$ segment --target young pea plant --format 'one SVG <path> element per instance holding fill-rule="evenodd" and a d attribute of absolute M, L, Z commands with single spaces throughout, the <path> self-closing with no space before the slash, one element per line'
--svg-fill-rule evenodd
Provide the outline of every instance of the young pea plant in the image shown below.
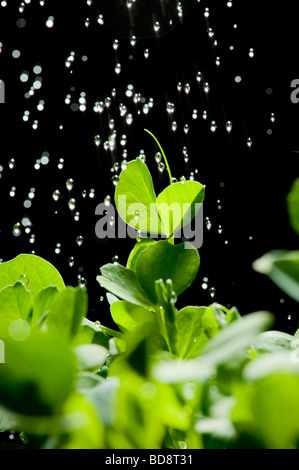
<path fill-rule="evenodd" d="M 177 354 L 177 333 L 175 304 L 176 298 L 190 286 L 198 272 L 200 261 L 198 251 L 188 242 L 174 244 L 174 238 L 177 232 L 184 228 L 187 218 L 190 223 L 203 203 L 205 189 L 203 185 L 195 181 L 185 181 L 173 183 L 171 171 L 165 154 L 158 140 L 150 131 L 146 130 L 155 140 L 163 156 L 169 176 L 170 184 L 157 197 L 155 192 L 151 175 L 145 163 L 139 158 L 128 163 L 126 169 L 122 171 L 115 192 L 115 202 L 119 215 L 128 225 L 137 230 L 139 234 L 143 234 L 144 238 L 138 236 L 136 244 L 129 257 L 126 267 L 119 265 L 109 264 L 101 267 L 101 275 L 97 278 L 102 287 L 124 301 L 143 307 L 146 316 L 145 309 L 154 312 L 159 330 L 163 337 L 168 348 L 172 353 Z M 126 327 L 122 323 L 123 319 L 124 303 L 113 302 L 111 309 L 112 316 L 119 327 Z M 154 241 L 155 237 L 162 237 L 166 240 Z"/>

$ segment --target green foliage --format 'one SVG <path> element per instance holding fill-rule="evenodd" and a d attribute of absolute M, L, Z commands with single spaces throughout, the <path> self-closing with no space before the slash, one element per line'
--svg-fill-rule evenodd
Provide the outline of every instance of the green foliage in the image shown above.
<path fill-rule="evenodd" d="M 102 267 L 98 281 L 108 292 L 107 296 L 114 329 L 88 319 L 88 296 L 85 288 L 65 286 L 60 275 L 50 263 L 33 255 L 22 255 L 0 265 L 0 337 L 6 356 L 0 360 L 0 432 L 15 428 L 24 442 L 20 448 L 94 449 L 103 448 L 114 449 L 299 448 L 299 347 L 299 329 L 294 335 L 272 330 L 273 316 L 263 311 L 241 316 L 236 308 L 229 309 L 217 303 L 207 306 L 188 306 L 177 309 L 178 296 L 192 284 L 199 268 L 199 254 L 188 242 L 175 244 L 172 235 L 186 221 L 174 211 L 169 221 L 158 203 L 170 205 L 175 201 L 184 209 L 183 203 L 189 205 L 191 217 L 195 217 L 195 204 L 203 201 L 203 186 L 195 182 L 176 183 L 169 186 L 156 198 L 150 174 L 145 164 L 138 159 L 129 163 L 116 188 L 116 202 L 120 214 L 127 223 L 136 228 L 136 214 L 127 214 L 128 203 L 142 203 L 146 209 L 137 219 L 141 231 L 149 234 L 151 210 L 159 218 L 154 233 L 166 236 L 166 240 L 155 241 L 147 237 L 137 241 L 125 266 L 110 263 Z M 255 263 L 255 269 L 266 274 L 295 299 L 299 300 L 298 252 L 272 252 Z M 298 186 L 296 182 L 288 199 L 289 209 L 292 225 L 296 230 L 298 218 Z M 163 154 L 171 180 L 170 167 L 157 140 L 153 135 Z M 127 196 L 126 204 L 119 203 L 118 196 Z"/>

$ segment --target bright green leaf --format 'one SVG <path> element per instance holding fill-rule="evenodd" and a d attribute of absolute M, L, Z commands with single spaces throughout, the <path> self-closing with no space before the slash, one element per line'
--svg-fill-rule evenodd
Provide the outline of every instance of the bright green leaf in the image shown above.
<path fill-rule="evenodd" d="M 83 318 L 87 314 L 88 302 L 87 294 L 86 290 L 79 287 L 68 287 L 63 291 L 58 293 L 55 297 L 48 314 L 46 322 L 48 330 L 67 340 L 69 340 L 75 335 L 78 330 Z"/>
<path fill-rule="evenodd" d="M 159 219 L 156 204 L 156 198 L 151 175 L 145 163 L 138 158 L 128 163 L 126 168 L 120 175 L 119 181 L 116 187 L 115 196 L 116 207 L 121 218 L 129 225 L 144 233 L 152 233 L 157 234 L 166 233 Z M 138 211 L 138 220 L 135 219 L 136 215 L 136 211 Z"/>
<path fill-rule="evenodd" d="M 177 340 L 177 353 L 182 358 L 189 358 L 196 357 L 209 339 L 206 328 L 206 323 L 204 318 L 204 314 L 207 309 L 204 307 L 186 307 L 177 312 L 176 319 L 177 330 L 179 332 Z"/>
<path fill-rule="evenodd" d="M 145 323 L 152 322 L 155 316 L 147 309 L 143 307 L 124 301 L 119 301 L 115 302 L 111 305 L 111 314 L 114 321 L 120 329 L 124 331 L 131 330 L 137 325 L 138 326 Z"/>
<path fill-rule="evenodd" d="M 135 270 L 137 261 L 140 254 L 151 244 L 155 243 L 157 242 L 150 238 L 144 238 L 140 240 L 142 241 L 136 242 L 136 243 L 134 247 L 129 256 L 127 263 L 127 268 L 134 270 Z"/>
<path fill-rule="evenodd" d="M 34 298 L 33 301 L 32 327 L 48 312 L 54 300 L 57 293 L 61 291 L 55 286 L 48 286 L 40 291 Z"/>
<path fill-rule="evenodd" d="M 62 291 L 65 287 L 63 280 L 61 276 L 54 266 L 42 258 L 35 255 L 27 254 L 22 254 L 9 261 L 0 264 L 0 289 L 14 283 L 19 280 L 26 285 L 27 290 L 31 291 L 33 297 L 42 289 L 50 285 L 55 285 Z"/>
<path fill-rule="evenodd" d="M 0 292 L 0 336 L 6 335 L 8 331 L 9 325 L 14 321 L 19 319 L 28 320 L 30 316 L 32 308 L 32 298 L 31 294 L 19 280 L 14 285 L 3 288 Z"/>
<path fill-rule="evenodd" d="M 163 224 L 168 230 L 168 238 L 179 230 L 190 223 L 198 211 L 202 202 L 203 202 L 205 190 L 203 185 L 195 181 L 184 181 L 175 183 L 167 187 L 158 195 L 157 200 L 158 211 Z"/>
<path fill-rule="evenodd" d="M 135 272 L 118 264 L 117 265 L 109 263 L 105 265 L 100 269 L 102 276 L 97 276 L 97 280 L 100 284 L 103 287 L 120 298 L 132 303 L 143 306 L 147 306 L 151 305 L 151 302 L 136 278 Z"/>
<path fill-rule="evenodd" d="M 166 241 L 162 240 L 154 244 L 150 245 L 142 252 L 138 258 L 136 266 L 136 271 L 137 279 L 144 290 L 153 303 L 157 303 L 155 288 L 155 281 L 162 279 L 165 283 L 170 278 L 173 283 L 173 290 L 178 296 L 187 289 L 194 279 L 199 268 L 199 255 L 197 250 L 188 243 L 184 243 L 177 245 L 172 245 Z"/>

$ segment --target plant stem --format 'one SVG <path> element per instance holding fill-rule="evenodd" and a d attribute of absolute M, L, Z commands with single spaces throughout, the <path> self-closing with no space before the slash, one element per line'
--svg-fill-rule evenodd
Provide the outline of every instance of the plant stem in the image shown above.
<path fill-rule="evenodd" d="M 157 144 L 163 156 L 167 169 L 169 175 L 170 183 L 171 184 L 173 184 L 171 171 L 165 154 L 158 140 L 157 139 L 149 130 L 145 129 L 143 130 L 145 131 L 153 137 Z"/>

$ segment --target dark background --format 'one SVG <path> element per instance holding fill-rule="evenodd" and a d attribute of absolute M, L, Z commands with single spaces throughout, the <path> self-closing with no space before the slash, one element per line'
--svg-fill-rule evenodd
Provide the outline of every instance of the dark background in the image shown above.
<path fill-rule="evenodd" d="M 0 184 L 0 258 L 5 262 L 20 253 L 34 252 L 56 265 L 67 284 L 76 285 L 80 274 L 86 280 L 90 301 L 89 318 L 109 324 L 109 310 L 105 295 L 95 279 L 100 267 L 117 255 L 124 266 L 134 244 L 132 240 L 109 239 L 102 241 L 95 237 L 95 207 L 109 194 L 113 199 L 112 168 L 115 162 L 121 163 L 123 150 L 127 149 L 128 161 L 136 158 L 143 149 L 158 193 L 168 184 L 167 172 L 159 173 L 154 158 L 157 147 L 143 129 L 148 128 L 157 136 L 165 151 L 174 176 L 188 178 L 193 171 L 196 179 L 207 186 L 203 215 L 211 220 L 211 230 L 205 228 L 203 245 L 200 249 L 201 267 L 195 282 L 179 299 L 178 307 L 188 304 L 206 305 L 214 301 L 227 305 L 236 305 L 242 314 L 263 309 L 272 311 L 277 317 L 276 327 L 293 333 L 298 326 L 298 306 L 265 277 L 253 271 L 252 262 L 271 249 L 298 249 L 299 242 L 288 223 L 285 199 L 293 181 L 298 174 L 299 142 L 298 132 L 299 106 L 290 102 L 291 81 L 299 76 L 299 65 L 296 50 L 298 39 L 295 15 L 290 1 L 283 3 L 234 0 L 230 9 L 225 1 L 181 0 L 184 17 L 178 18 L 176 0 L 137 0 L 130 9 L 131 22 L 126 3 L 120 0 L 93 1 L 91 7 L 84 1 L 68 2 L 46 1 L 44 6 L 33 0 L 19 11 L 20 3 L 8 0 L 6 6 L 0 6 L 0 77 L 6 84 L 6 103 L 1 105 Z M 108 124 L 111 119 L 115 121 L 116 145 L 114 152 L 105 150 L 104 145 L 112 131 Z M 13 236 L 13 225 L 26 217 L 32 221 L 31 234 L 23 226 L 20 237 Z M 36 64 L 41 66 L 42 87 L 26 98 L 36 76 L 33 69 Z M 133 116 L 133 123 L 129 126 L 118 110 L 122 102 Z M 111 103 L 101 114 L 93 111 L 95 102 L 106 101 L 111 97 Z M 67 202 L 74 197 L 81 218 L 76 222 Z M 142 101 L 136 103 L 125 93 L 130 83 Z M 34 168 L 43 152 L 49 152 L 49 164 Z M 86 94 L 86 112 L 76 110 L 82 91 Z M 24 208 L 24 202 L 35 187 L 31 208 Z M 152 97 L 154 106 L 144 115 L 143 107 Z M 167 114 L 166 102 L 175 104 L 175 114 Z M 75 180 L 72 192 L 65 187 L 68 178 Z M 26 84 L 19 79 L 24 70 L 30 73 Z M 45 25 L 49 16 L 54 16 L 54 26 L 50 28 Z M 65 64 L 72 52 L 75 58 L 69 69 Z M 229 119 L 233 125 L 231 133 L 226 132 L 225 125 Z M 58 189 L 62 196 L 56 202 L 51 195 Z M 182 148 L 188 148 L 189 161 L 185 163 Z M 195 79 L 198 70 L 204 75 L 201 84 Z M 218 124 L 216 132 L 211 132 L 210 125 L 213 120 Z M 101 135 L 101 144 L 97 147 L 94 142 L 95 135 Z M 83 245 L 78 246 L 75 239 L 80 235 L 84 237 Z M 152 27 L 159 20 L 161 30 L 157 34 Z M 208 277 L 208 289 L 201 288 L 204 277 Z M 203 88 L 205 81 L 210 84 L 210 92 L 206 94 Z M 138 39 L 133 47 L 129 39 L 133 33 Z M 128 138 L 125 147 L 120 144 L 123 133 Z M 41 99 L 45 102 L 43 111 L 36 109 Z M 97 23 L 98 14 L 103 14 L 104 25 Z M 177 121 L 177 131 L 171 131 L 172 120 Z M 121 73 L 114 72 L 116 63 L 121 63 Z M 28 122 L 23 120 L 24 111 L 30 111 Z M 57 167 L 61 157 L 65 160 L 62 170 Z M 19 59 L 12 56 L 14 49 L 21 52 Z M 192 119 L 193 109 L 198 109 L 198 119 Z M 112 48 L 115 38 L 119 41 L 117 50 Z M 188 94 L 183 90 L 186 83 L 191 86 Z M 75 265 L 69 266 L 69 257 L 74 257 Z M 217 290 L 214 298 L 208 292 L 212 288 Z M 246 143 L 249 136 L 253 142 L 250 149 Z M 249 48 L 254 48 L 254 57 L 249 57 Z M 144 49 L 149 49 L 149 58 L 144 57 Z M 189 124 L 189 133 L 184 132 L 184 124 Z M 12 169 L 8 165 L 13 157 L 15 163 Z M 55 252 L 57 242 L 61 244 L 59 253 Z M 14 197 L 10 195 L 12 186 L 16 188 Z M 177 90 L 178 82 L 182 83 L 182 91 Z M 203 111 L 207 111 L 207 119 L 202 119 Z M 38 129 L 31 127 L 38 119 Z M 203 15 L 208 6 L 209 18 Z M 271 113 L 275 114 L 275 122 L 271 122 Z M 90 189 L 94 189 L 94 198 L 90 197 Z M 70 104 L 64 102 L 69 93 Z M 235 76 L 243 79 L 236 84 Z M 209 37 L 209 27 L 215 36 Z M 220 66 L 214 62 L 220 56 Z M 219 224 L 224 231 L 218 233 Z"/>

